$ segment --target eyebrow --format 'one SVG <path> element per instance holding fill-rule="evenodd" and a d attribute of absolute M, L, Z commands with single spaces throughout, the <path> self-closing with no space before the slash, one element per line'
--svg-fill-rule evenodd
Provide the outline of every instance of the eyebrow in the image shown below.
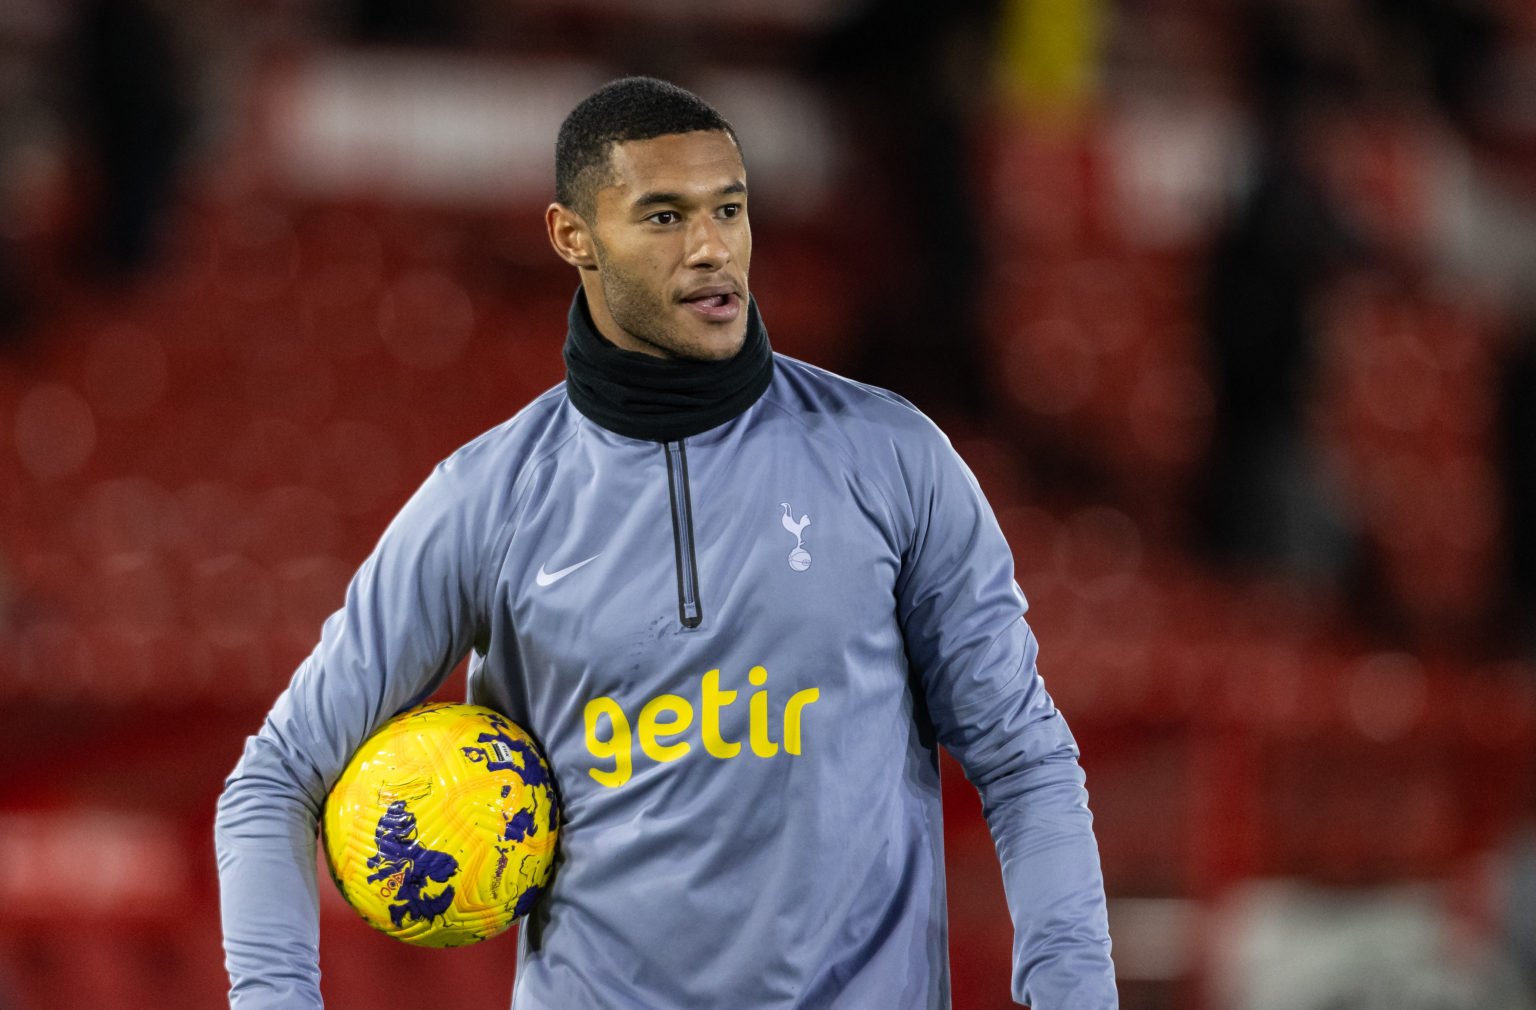
<path fill-rule="evenodd" d="M 677 204 L 685 202 L 683 195 L 673 192 L 651 191 L 642 194 L 633 201 L 632 206 L 637 209 L 660 204 Z M 715 192 L 714 196 L 723 196 L 739 194 L 745 195 L 748 189 L 743 181 L 737 180 L 724 186 Z"/>

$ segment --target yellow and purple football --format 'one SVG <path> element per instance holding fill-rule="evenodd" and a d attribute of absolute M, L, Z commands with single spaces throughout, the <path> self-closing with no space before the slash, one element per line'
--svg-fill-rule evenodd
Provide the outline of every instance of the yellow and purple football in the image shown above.
<path fill-rule="evenodd" d="M 560 823 L 551 769 L 525 730 L 491 709 L 466 704 L 430 703 L 397 715 L 359 747 L 327 798 L 322 819 L 322 840 L 330 873 L 348 903 L 372 926 L 407 943 L 431 947 L 461 947 L 501 933 L 533 907 L 552 870 Z"/>

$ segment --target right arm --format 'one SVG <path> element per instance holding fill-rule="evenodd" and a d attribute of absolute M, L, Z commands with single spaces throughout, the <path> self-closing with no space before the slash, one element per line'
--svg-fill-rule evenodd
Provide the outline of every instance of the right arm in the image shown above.
<path fill-rule="evenodd" d="M 327 794 L 358 745 L 388 719 L 428 697 L 475 641 L 485 613 L 488 518 L 451 460 L 438 467 L 390 525 L 347 589 L 344 606 L 324 623 L 320 643 L 298 669 L 228 779 L 217 806 L 215 833 L 226 966 L 231 979 L 230 1002 L 238 1010 L 320 1007 L 318 952 L 318 900 L 315 866 L 316 825 Z"/>

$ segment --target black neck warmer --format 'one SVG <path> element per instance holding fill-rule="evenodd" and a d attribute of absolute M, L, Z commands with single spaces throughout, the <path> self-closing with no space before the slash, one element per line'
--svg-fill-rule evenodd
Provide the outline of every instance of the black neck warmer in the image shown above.
<path fill-rule="evenodd" d="M 698 434 L 726 422 L 746 410 L 767 388 L 773 376 L 773 355 L 754 300 L 748 300 L 746 336 L 742 349 L 730 359 L 714 362 L 665 359 L 619 348 L 602 337 L 593 324 L 583 290 L 578 290 L 569 313 L 569 328 L 564 350 L 569 400 L 583 415 L 603 427 L 626 437 L 658 441 L 673 441 Z"/>

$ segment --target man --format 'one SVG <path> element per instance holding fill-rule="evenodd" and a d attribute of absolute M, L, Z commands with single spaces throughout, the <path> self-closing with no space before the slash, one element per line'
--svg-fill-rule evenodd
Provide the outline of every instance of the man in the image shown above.
<path fill-rule="evenodd" d="M 521 932 L 513 1007 L 523 1010 L 595 1008 L 939 1008 L 949 1004 L 937 745 L 951 749 L 983 794 L 1016 928 L 1013 995 L 1040 1010 L 1099 1010 L 1116 1006 L 1100 868 L 1074 742 L 1035 671 L 1035 648 L 1005 542 L 976 484 L 938 429 L 902 399 L 773 354 L 748 286 L 751 250 L 747 177 L 733 128 L 694 95 L 657 80 L 630 77 L 601 88 L 570 113 L 556 144 L 557 201 L 546 213 L 552 246 L 581 276 L 565 351 L 569 379 L 441 464 L 391 525 L 237 767 L 220 802 L 216 830 L 232 1001 L 238 1008 L 319 1006 L 313 849 L 317 811 L 353 749 L 385 719 L 425 698 L 471 648 L 470 699 L 504 712 L 544 742 L 564 803 L 561 862 L 546 897 Z"/>

